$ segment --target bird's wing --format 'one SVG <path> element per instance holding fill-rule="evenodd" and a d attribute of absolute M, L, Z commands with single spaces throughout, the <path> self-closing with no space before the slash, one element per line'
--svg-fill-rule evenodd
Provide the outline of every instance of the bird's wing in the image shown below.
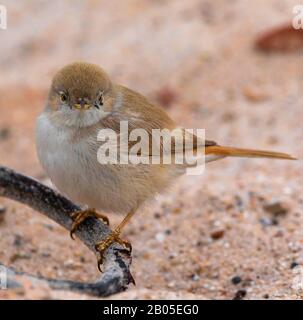
<path fill-rule="evenodd" d="M 218 145 L 215 141 L 205 140 L 204 135 L 195 134 L 194 131 L 184 129 L 177 126 L 164 109 L 152 103 L 144 96 L 136 92 L 122 86 L 117 86 L 121 95 L 121 104 L 114 114 L 103 120 L 103 126 L 109 128 L 113 128 L 121 137 L 120 126 L 121 121 L 127 121 L 128 125 L 128 136 L 126 149 L 130 155 L 143 156 L 149 157 L 154 156 L 162 156 L 170 153 L 174 155 L 187 153 L 204 154 L 208 157 L 216 159 L 228 156 L 243 157 L 265 157 L 274 158 L 291 159 L 292 157 L 286 154 L 267 151 L 226 147 Z"/>
<path fill-rule="evenodd" d="M 144 129 L 148 135 L 148 139 L 145 137 L 145 143 L 148 140 L 148 147 L 142 148 L 145 150 L 139 150 L 133 147 L 139 142 L 133 134 L 134 141 L 130 140 L 128 145 L 130 153 L 140 153 L 149 156 L 155 155 L 155 149 L 159 150 L 161 154 L 165 151 L 165 147 L 167 148 L 167 152 L 176 153 L 182 152 L 184 153 L 186 149 L 197 149 L 200 147 L 213 146 L 217 144 L 212 141 L 203 139 L 205 137 L 199 137 L 189 130 L 186 130 L 177 126 L 164 109 L 150 102 L 147 98 L 140 94 L 125 87 L 119 86 L 119 88 L 123 96 L 123 107 L 120 112 L 120 118 L 125 117 L 125 120 L 128 120 L 129 130 L 129 135 L 135 129 Z M 167 135 L 171 135 L 171 143 L 169 143 L 169 137 Z M 159 134 L 161 138 L 159 141 Z"/>

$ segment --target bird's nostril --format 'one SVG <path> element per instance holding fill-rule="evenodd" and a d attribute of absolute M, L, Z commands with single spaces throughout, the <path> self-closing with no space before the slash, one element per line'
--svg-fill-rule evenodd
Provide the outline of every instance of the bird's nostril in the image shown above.
<path fill-rule="evenodd" d="M 88 103 L 89 101 L 90 100 L 86 97 L 83 98 L 81 97 L 77 99 L 77 102 L 80 103 Z"/>
<path fill-rule="evenodd" d="M 88 99 L 86 98 L 78 98 L 77 101 L 77 103 L 81 105 L 81 106 L 85 106 L 83 105 L 88 104 Z"/>

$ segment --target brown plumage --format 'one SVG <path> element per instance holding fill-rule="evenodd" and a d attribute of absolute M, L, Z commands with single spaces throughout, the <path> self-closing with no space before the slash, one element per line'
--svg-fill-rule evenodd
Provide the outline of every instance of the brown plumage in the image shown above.
<path fill-rule="evenodd" d="M 76 202 L 109 212 L 122 213 L 127 214 L 124 219 L 107 239 L 95 245 L 100 252 L 99 265 L 102 261 L 102 254 L 114 240 L 129 247 L 128 243 L 119 239 L 119 234 L 132 215 L 148 200 L 164 190 L 172 183 L 175 178 L 185 173 L 187 168 L 193 165 L 171 163 L 167 164 L 120 164 L 101 164 L 97 157 L 100 144 L 96 136 L 105 129 L 109 129 L 120 137 L 120 124 L 124 121 L 128 122 L 128 134 L 137 129 L 143 129 L 147 133 L 146 140 L 151 140 L 153 129 L 160 129 L 177 130 L 177 135 L 186 138 L 184 142 L 194 140 L 193 151 L 205 150 L 206 162 L 226 157 L 258 157 L 288 159 L 295 159 L 287 154 L 269 151 L 262 151 L 221 146 L 210 140 L 204 141 L 181 128 L 169 117 L 165 110 L 151 102 L 141 94 L 111 81 L 108 75 L 98 66 L 87 63 L 78 62 L 67 66 L 60 70 L 54 77 L 44 111 L 37 120 L 37 149 L 39 158 L 46 171 L 59 190 Z M 105 217 L 91 209 L 80 212 L 72 215 L 74 222 L 71 233 L 89 216 L 95 216 L 108 221 Z M 149 144 L 146 154 L 147 159 L 153 154 Z M 127 147 L 132 148 L 135 143 L 131 140 Z M 172 153 L 178 153 L 179 149 L 172 147 Z M 114 143 L 111 147 L 118 145 Z"/>

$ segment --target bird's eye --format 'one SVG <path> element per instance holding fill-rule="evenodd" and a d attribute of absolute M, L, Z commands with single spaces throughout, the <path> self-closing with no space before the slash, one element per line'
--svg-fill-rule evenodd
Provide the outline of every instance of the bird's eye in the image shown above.
<path fill-rule="evenodd" d="M 60 92 L 60 98 L 61 102 L 66 102 L 68 99 L 68 97 L 66 93 L 62 92 Z"/>
<path fill-rule="evenodd" d="M 104 92 L 100 92 L 98 100 L 100 106 L 101 105 L 102 106 L 104 102 L 103 93 Z"/>

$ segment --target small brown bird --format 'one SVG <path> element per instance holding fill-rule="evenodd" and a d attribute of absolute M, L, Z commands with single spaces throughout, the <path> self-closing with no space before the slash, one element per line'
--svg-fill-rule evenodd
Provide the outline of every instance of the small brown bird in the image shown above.
<path fill-rule="evenodd" d="M 54 76 L 44 111 L 37 119 L 36 138 L 37 150 L 40 161 L 52 181 L 60 191 L 79 204 L 87 205 L 89 209 L 71 214 L 74 221 L 71 231 L 71 237 L 79 225 L 89 216 L 94 216 L 102 219 L 108 224 L 108 218 L 93 208 L 108 212 L 121 213 L 126 215 L 122 221 L 104 241 L 96 244 L 96 249 L 101 253 L 97 263 L 100 270 L 104 251 L 115 241 L 131 249 L 130 243 L 119 238 L 122 229 L 142 204 L 164 189 L 177 177 L 185 173 L 189 165 L 172 163 L 168 164 L 161 162 L 157 164 L 134 163 L 99 163 L 98 152 L 103 130 L 108 128 L 121 139 L 120 124 L 124 121 L 128 121 L 128 134 L 137 129 L 143 129 L 147 134 L 144 139 L 149 141 L 154 129 L 166 129 L 171 130 L 178 129 L 182 137 L 188 137 L 184 130 L 176 125 L 163 109 L 155 105 L 142 95 L 123 86 L 113 83 L 105 72 L 97 65 L 81 62 L 77 62 L 66 66 Z M 212 141 L 201 141 L 193 134 L 193 150 L 205 150 L 205 161 L 207 162 L 226 157 L 258 157 L 282 159 L 294 159 L 289 154 L 221 146 Z M 147 153 L 148 158 L 152 156 L 152 150 L 149 146 Z M 134 141 L 127 142 L 129 148 L 134 146 Z M 177 148 L 172 148 L 170 152 L 178 153 Z M 121 140 L 119 145 L 115 147 L 121 148 Z"/>

